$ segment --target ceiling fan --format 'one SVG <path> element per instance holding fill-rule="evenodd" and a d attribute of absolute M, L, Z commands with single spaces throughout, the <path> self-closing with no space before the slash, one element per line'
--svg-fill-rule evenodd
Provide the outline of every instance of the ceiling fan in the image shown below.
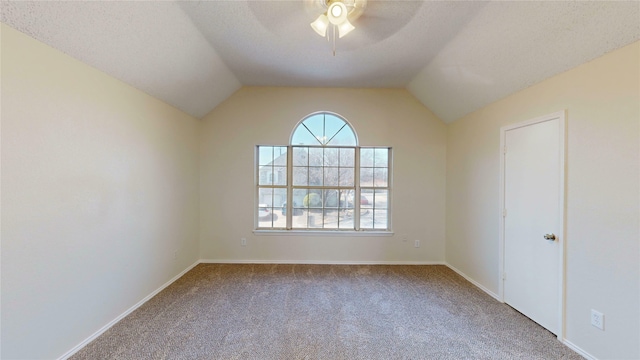
<path fill-rule="evenodd" d="M 359 49 L 383 41 L 396 33 L 411 21 L 425 1 L 419 0 L 404 1 L 392 0 L 299 0 L 295 1 L 245 0 L 250 10 L 261 25 L 280 38 L 285 39 L 294 36 L 299 39 L 298 33 L 306 33 L 302 37 L 307 39 L 307 32 L 314 37 L 320 35 L 332 44 L 335 51 L 335 40 L 341 38 L 345 43 L 340 45 L 340 49 L 349 50 Z M 332 5 L 341 8 L 334 13 L 329 11 L 329 6 L 340 2 L 346 9 L 346 20 L 344 16 L 344 8 L 340 5 Z M 241 3 L 241 1 L 231 1 L 227 3 Z M 330 16 L 334 17 L 334 24 L 330 20 Z M 282 21 L 283 17 L 292 21 Z"/>
<path fill-rule="evenodd" d="M 311 23 L 311 27 L 321 36 L 326 36 L 329 26 L 333 25 L 335 30 L 337 30 L 340 38 L 341 38 L 356 28 L 351 23 L 361 16 L 367 4 L 367 0 L 316 0 L 311 2 L 312 6 L 327 9 L 324 13 L 320 14 L 316 20 Z"/>
<path fill-rule="evenodd" d="M 367 0 L 306 0 L 305 3 L 309 12 L 323 11 L 314 21 L 310 23 L 311 28 L 319 35 L 328 39 L 333 38 L 333 54 L 335 57 L 335 45 L 336 33 L 340 39 L 355 29 L 355 27 L 352 23 L 360 17 L 366 8 Z"/>

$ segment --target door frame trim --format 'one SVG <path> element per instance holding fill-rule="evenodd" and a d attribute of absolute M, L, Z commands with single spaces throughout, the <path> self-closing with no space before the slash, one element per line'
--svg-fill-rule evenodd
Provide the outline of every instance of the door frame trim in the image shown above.
<path fill-rule="evenodd" d="M 498 294 L 500 302 L 504 302 L 504 275 L 505 217 L 503 216 L 505 209 L 505 155 L 506 135 L 507 131 L 516 129 L 543 122 L 555 120 L 559 120 L 560 162 L 559 161 L 560 171 L 560 184 L 559 205 L 560 209 L 559 230 L 560 237 L 558 241 L 560 243 L 558 260 L 559 262 L 559 305 L 558 331 L 557 338 L 561 341 L 565 342 L 565 313 L 566 309 L 565 300 L 566 291 L 565 282 L 565 277 L 566 229 L 565 225 L 566 215 L 566 178 L 565 174 L 566 170 L 566 138 L 567 134 L 566 127 L 566 109 L 519 123 L 504 126 L 500 128 L 500 188 L 499 194 L 500 198 L 499 215 L 500 222 L 499 235 L 499 272 L 498 276 L 499 290 Z"/>

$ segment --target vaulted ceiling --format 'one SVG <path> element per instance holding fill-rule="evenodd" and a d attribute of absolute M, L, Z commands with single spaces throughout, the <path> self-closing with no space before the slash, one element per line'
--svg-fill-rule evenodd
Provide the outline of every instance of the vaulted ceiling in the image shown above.
<path fill-rule="evenodd" d="M 405 88 L 446 123 L 453 121 L 496 100 L 640 39 L 640 1 L 574 1 L 482 2 L 474 1 L 391 1 L 369 0 L 363 15 L 354 22 L 356 30 L 336 41 L 336 56 L 332 52 L 331 43 L 316 34 L 309 25 L 319 14 L 319 0 L 153 1 L 2 1 L 1 21 L 200 119 L 242 86 L 349 87 L 380 87 Z"/>

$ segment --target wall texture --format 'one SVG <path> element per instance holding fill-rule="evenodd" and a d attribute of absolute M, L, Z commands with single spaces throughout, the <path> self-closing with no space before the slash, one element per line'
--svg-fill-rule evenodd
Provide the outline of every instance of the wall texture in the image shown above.
<path fill-rule="evenodd" d="M 640 359 L 640 250 L 639 246 L 640 150 L 640 43 L 635 43 L 494 103 L 451 124 L 448 128 L 447 165 L 447 212 L 446 257 L 448 262 L 491 290 L 498 293 L 499 181 L 499 131 L 501 126 L 516 123 L 561 110 L 567 110 L 568 136 L 567 142 L 566 295 L 566 339 L 592 355 L 602 359 Z M 590 308 L 605 313 L 605 332 L 590 325 Z"/>
<path fill-rule="evenodd" d="M 198 259 L 198 120 L 16 31 L 2 24 L 2 155 L 2 259 L 2 355 L 3 359 L 49 359 L 61 356 L 193 263 Z"/>
<path fill-rule="evenodd" d="M 444 262 L 444 242 L 446 126 L 405 90 L 383 89 L 243 88 L 205 117 L 202 131 L 201 152 L 201 206 L 200 248 L 202 258 L 230 261 L 359 262 L 363 261 L 382 262 Z M 332 111 L 344 116 L 353 126 L 359 137 L 360 145 L 393 146 L 393 193 L 392 217 L 394 237 L 305 236 L 257 236 L 253 234 L 254 220 L 254 145 L 287 145 L 292 131 L 298 122 L 307 115 L 317 111 Z M 240 237 L 248 238 L 248 246 L 240 247 Z M 420 239 L 423 246 L 414 249 L 413 242 Z M 410 241 L 404 242 L 400 237 L 406 233 Z"/>

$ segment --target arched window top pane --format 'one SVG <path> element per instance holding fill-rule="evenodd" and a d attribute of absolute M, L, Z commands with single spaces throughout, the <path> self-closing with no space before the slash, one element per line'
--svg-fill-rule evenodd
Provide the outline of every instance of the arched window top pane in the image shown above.
<path fill-rule="evenodd" d="M 355 132 L 346 120 L 334 114 L 323 112 L 313 114 L 302 120 L 294 130 L 291 137 L 291 145 L 329 146 L 357 146 L 357 138 Z"/>

